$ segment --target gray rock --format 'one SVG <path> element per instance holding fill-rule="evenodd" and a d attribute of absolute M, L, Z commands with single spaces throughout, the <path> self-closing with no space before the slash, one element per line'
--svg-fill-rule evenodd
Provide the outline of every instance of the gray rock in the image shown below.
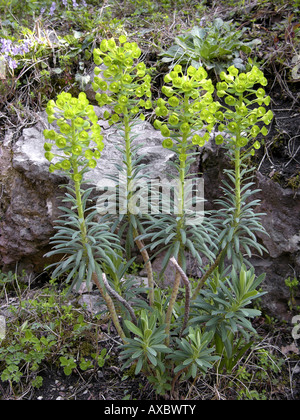
<path fill-rule="evenodd" d="M 87 294 L 83 294 L 79 297 L 78 302 L 78 304 L 84 308 L 93 315 L 95 315 L 101 312 L 107 313 L 107 309 L 106 305 L 101 304 L 101 302 L 99 298 L 99 294 L 93 294 L 89 293 Z"/>
<path fill-rule="evenodd" d="M 296 254 L 300 252 L 300 189 L 296 192 L 289 188 L 283 188 L 277 183 L 258 172 L 257 175 L 257 185 L 261 192 L 257 195 L 261 201 L 260 210 L 266 214 L 262 219 L 263 224 L 269 235 L 270 236 L 260 236 L 269 252 L 270 258 L 279 258 L 285 253 L 292 254 Z"/>
<path fill-rule="evenodd" d="M 1 315 L 0 318 L 0 344 L 2 339 L 3 340 L 5 338 L 6 332 L 6 321 L 5 317 Z"/>

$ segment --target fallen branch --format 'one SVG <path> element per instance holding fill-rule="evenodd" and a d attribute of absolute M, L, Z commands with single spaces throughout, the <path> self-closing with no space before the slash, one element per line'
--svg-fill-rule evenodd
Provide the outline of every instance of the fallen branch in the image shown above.
<path fill-rule="evenodd" d="M 190 283 L 186 275 L 176 260 L 175 257 L 170 257 L 170 262 L 175 266 L 181 277 L 184 283 L 186 292 L 185 297 L 185 309 L 184 320 L 182 328 L 180 332 L 180 336 L 186 327 L 188 322 L 190 305 Z"/>
<path fill-rule="evenodd" d="M 135 315 L 134 311 L 130 304 L 115 291 L 109 284 L 106 277 L 105 273 L 102 274 L 103 282 L 104 284 L 109 293 L 122 304 L 124 305 L 129 312 L 131 316 L 132 320 L 135 325 L 137 325 L 137 319 Z"/>

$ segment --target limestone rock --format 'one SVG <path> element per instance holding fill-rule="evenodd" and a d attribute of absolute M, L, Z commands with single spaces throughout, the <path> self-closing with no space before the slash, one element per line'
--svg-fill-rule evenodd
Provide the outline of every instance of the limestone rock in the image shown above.
<path fill-rule="evenodd" d="M 0 318 L 0 344 L 2 339 L 3 340 L 5 338 L 6 332 L 6 322 L 5 317 L 1 315 Z"/>

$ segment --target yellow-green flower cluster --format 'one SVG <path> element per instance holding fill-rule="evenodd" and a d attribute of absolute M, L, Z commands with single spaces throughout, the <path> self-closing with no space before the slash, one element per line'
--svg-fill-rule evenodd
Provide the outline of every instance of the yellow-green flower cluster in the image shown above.
<path fill-rule="evenodd" d="M 47 105 L 46 111 L 49 123 L 56 121 L 59 131 L 46 129 L 43 133 L 46 140 L 49 140 L 44 145 L 46 159 L 51 163 L 54 158 L 58 158 L 57 163 L 50 165 L 50 172 L 57 170 L 63 170 L 74 178 L 75 175 L 77 181 L 81 179 L 83 170 L 87 168 L 95 168 L 100 157 L 103 146 L 103 138 L 96 114 L 92 105 L 90 105 L 85 93 L 81 92 L 77 98 L 66 92 L 63 92 L 57 96 L 56 101 L 50 100 Z M 74 166 L 81 167 L 80 173 L 74 174 Z M 55 143 L 59 152 L 53 153 L 52 149 Z"/>
<path fill-rule="evenodd" d="M 215 115 L 221 105 L 217 102 L 214 102 L 213 97 L 214 87 L 210 79 L 207 79 L 207 72 L 201 67 L 198 69 L 190 65 L 184 75 L 181 65 L 175 65 L 174 69 L 165 76 L 164 80 L 166 84 L 162 89 L 163 94 L 168 98 L 166 99 L 160 98 L 155 109 L 156 116 L 165 120 L 165 123 L 157 119 L 154 123 L 155 128 L 160 129 L 162 135 L 166 138 L 163 143 L 164 147 L 169 148 L 173 147 L 173 138 L 180 142 L 182 138 L 186 139 L 190 139 L 189 146 L 197 145 L 202 146 L 209 140 L 209 133 L 212 129 L 216 121 Z M 193 133 L 205 127 L 208 132 L 203 136 Z"/>
<path fill-rule="evenodd" d="M 266 95 L 265 89 L 261 88 L 255 89 L 254 87 L 259 84 L 265 87 L 268 83 L 262 71 L 255 66 L 247 73 L 240 73 L 234 66 L 228 67 L 228 73 L 222 72 L 220 74 L 221 82 L 217 83 L 217 95 L 225 101 L 224 112 L 220 110 L 215 114 L 219 124 L 218 131 L 227 131 L 238 147 L 246 147 L 250 140 L 257 137 L 260 133 L 264 136 L 268 135 L 268 130 L 265 125 L 269 125 L 273 117 L 273 112 L 264 108 L 270 104 L 270 97 Z M 260 145 L 259 141 L 255 141 L 251 154 L 255 154 L 255 149 L 259 149 Z M 216 140 L 217 144 L 223 143 L 224 139 L 220 134 Z"/>
<path fill-rule="evenodd" d="M 152 107 L 151 96 L 151 78 L 144 62 L 137 62 L 141 54 L 141 50 L 135 42 L 127 42 L 126 36 L 123 35 L 119 37 L 118 44 L 114 38 L 102 40 L 100 47 L 93 50 L 94 61 L 96 65 L 105 64 L 106 68 L 103 72 L 99 67 L 94 68 L 95 76 L 92 86 L 94 91 L 98 92 L 96 96 L 99 106 L 103 106 L 107 104 L 114 104 L 113 113 L 106 112 L 104 117 L 108 119 L 110 124 L 117 123 L 120 119 L 121 115 L 129 110 L 131 115 L 135 115 L 139 113 L 141 108 L 149 109 Z M 141 118 L 144 119 L 144 114 L 141 114 Z M 99 91 L 108 92 L 106 93 L 100 93 Z"/>

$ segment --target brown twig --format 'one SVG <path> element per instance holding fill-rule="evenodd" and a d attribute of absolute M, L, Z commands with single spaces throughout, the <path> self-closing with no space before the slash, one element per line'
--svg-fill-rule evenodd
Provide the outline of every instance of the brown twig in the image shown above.
<path fill-rule="evenodd" d="M 109 284 L 106 277 L 105 273 L 102 274 L 103 282 L 104 284 L 109 293 L 114 297 L 122 304 L 124 305 L 129 312 L 131 316 L 132 320 L 135 325 L 137 325 L 137 319 L 135 315 L 134 311 L 130 304 L 113 289 Z"/>
<path fill-rule="evenodd" d="M 149 301 L 150 307 L 154 307 L 154 286 L 153 273 L 152 266 L 149 255 L 146 249 L 145 248 L 144 243 L 139 239 L 138 238 L 138 233 L 134 228 L 134 240 L 143 258 L 147 272 L 148 281 L 149 293 Z"/>
<path fill-rule="evenodd" d="M 97 273 L 94 272 L 92 275 L 92 279 L 95 284 L 100 292 L 100 293 L 105 301 L 109 311 L 112 318 L 112 320 L 119 335 L 123 342 L 124 343 L 126 343 L 126 337 L 124 332 L 119 322 L 115 307 L 113 302 L 111 298 L 108 293 L 104 290 L 98 278 Z"/>
<path fill-rule="evenodd" d="M 184 320 L 182 328 L 180 332 L 180 337 L 187 325 L 189 316 L 190 304 L 190 283 L 186 275 L 182 269 L 179 265 L 174 256 L 170 258 L 171 263 L 175 266 L 181 277 L 184 283 L 186 292 L 185 297 L 185 309 Z"/>
<path fill-rule="evenodd" d="M 199 282 L 192 296 L 192 300 L 194 300 L 197 296 L 199 292 L 203 286 L 205 282 L 216 268 L 217 268 L 227 247 L 221 251 L 217 257 L 214 263 L 210 266 L 206 272 L 199 281 Z"/>

